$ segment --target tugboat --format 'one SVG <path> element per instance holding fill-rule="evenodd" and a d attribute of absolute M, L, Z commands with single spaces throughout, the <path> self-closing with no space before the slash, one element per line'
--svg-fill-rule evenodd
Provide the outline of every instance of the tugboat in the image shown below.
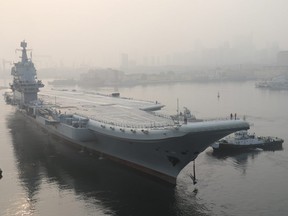
<path fill-rule="evenodd" d="M 283 139 L 276 137 L 267 136 L 265 137 L 259 136 L 255 136 L 255 134 L 249 134 L 246 130 L 242 130 L 237 132 L 236 132 L 232 135 L 224 138 L 212 144 L 211 147 L 215 150 L 225 150 L 254 149 L 259 148 L 265 150 L 273 150 L 280 149 L 282 148 L 282 144 L 284 141 Z"/>

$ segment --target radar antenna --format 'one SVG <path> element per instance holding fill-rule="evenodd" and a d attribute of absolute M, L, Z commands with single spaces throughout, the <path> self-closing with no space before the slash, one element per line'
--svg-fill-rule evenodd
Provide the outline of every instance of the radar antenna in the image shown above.
<path fill-rule="evenodd" d="M 29 60 L 27 55 L 27 51 L 33 51 L 30 49 L 26 49 L 27 45 L 27 43 L 24 39 L 20 44 L 20 47 L 22 47 L 22 49 L 16 49 L 16 51 L 20 51 L 22 52 L 22 56 L 20 56 L 22 64 L 23 63 L 28 62 L 28 60 Z M 32 52 L 30 52 L 31 60 L 32 58 Z"/>

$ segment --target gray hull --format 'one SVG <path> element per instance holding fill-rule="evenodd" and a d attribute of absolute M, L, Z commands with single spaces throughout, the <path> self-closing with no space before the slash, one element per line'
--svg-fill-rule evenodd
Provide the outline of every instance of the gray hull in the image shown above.
<path fill-rule="evenodd" d="M 239 127 L 227 129 L 219 129 L 215 130 L 191 132 L 181 136 L 163 139 L 140 140 L 109 136 L 99 132 L 85 129 L 86 128 L 75 128 L 65 124 L 56 124 L 58 125 L 45 124 L 45 119 L 41 117 L 34 118 L 27 116 L 30 118 L 47 131 L 62 138 L 79 147 L 94 151 L 103 157 L 117 161 L 141 171 L 154 176 L 172 184 L 176 184 L 177 175 L 186 165 L 192 161 L 203 151 L 214 142 L 227 135 L 239 129 Z M 241 128 L 243 129 L 248 126 L 244 124 Z M 85 141 L 82 140 L 85 136 Z"/>

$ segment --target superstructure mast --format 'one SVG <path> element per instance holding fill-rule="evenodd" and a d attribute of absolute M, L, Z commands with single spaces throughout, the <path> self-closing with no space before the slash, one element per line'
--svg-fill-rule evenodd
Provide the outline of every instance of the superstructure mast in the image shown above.
<path fill-rule="evenodd" d="M 21 107 L 25 107 L 26 106 L 33 101 L 35 101 L 38 99 L 37 95 L 39 91 L 39 88 L 44 87 L 44 86 L 41 80 L 37 80 L 36 71 L 36 70 L 33 63 L 31 59 L 29 60 L 27 56 L 27 48 L 26 50 L 27 45 L 26 41 L 22 41 L 19 45 L 23 48 L 20 50 L 22 53 L 21 58 L 21 62 L 14 63 L 14 65 L 11 70 L 11 74 L 13 77 L 13 84 L 11 84 L 11 88 L 13 92 L 13 102 L 17 104 Z"/>

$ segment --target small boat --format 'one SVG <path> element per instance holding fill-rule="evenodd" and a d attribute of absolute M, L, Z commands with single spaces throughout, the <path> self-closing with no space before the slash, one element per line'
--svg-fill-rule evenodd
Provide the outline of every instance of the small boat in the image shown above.
<path fill-rule="evenodd" d="M 254 149 L 259 148 L 265 150 L 272 150 L 281 149 L 282 147 L 282 143 L 285 141 L 282 139 L 277 137 L 265 136 L 266 137 L 260 136 L 255 136 L 255 134 L 249 134 L 246 130 L 243 130 L 236 132 L 232 135 L 224 138 L 212 144 L 211 147 L 215 150 L 225 150 L 246 149 Z"/>

